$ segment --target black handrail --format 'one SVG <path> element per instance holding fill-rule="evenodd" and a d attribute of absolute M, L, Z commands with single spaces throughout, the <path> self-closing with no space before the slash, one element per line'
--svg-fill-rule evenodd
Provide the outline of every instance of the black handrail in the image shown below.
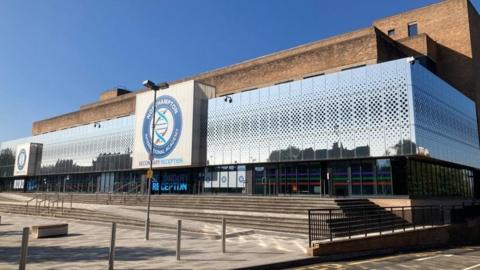
<path fill-rule="evenodd" d="M 440 205 L 410 206 L 384 207 L 376 206 L 355 206 L 338 208 L 312 209 L 308 209 L 308 222 L 309 246 L 320 241 L 333 241 L 346 239 L 350 239 L 354 237 L 366 237 L 369 235 L 381 235 L 387 233 L 402 232 L 409 230 L 423 229 L 429 227 L 439 226 L 452 223 L 452 211 L 456 212 L 454 218 L 459 219 L 458 215 L 464 215 L 464 213 L 458 210 L 465 208 L 465 204 L 460 205 L 450 205 L 446 206 Z M 479 203 L 471 202 L 472 206 L 480 205 Z"/>

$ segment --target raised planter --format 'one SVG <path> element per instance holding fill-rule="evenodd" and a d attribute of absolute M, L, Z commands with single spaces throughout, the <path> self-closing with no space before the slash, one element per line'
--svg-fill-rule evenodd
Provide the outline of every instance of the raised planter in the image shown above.
<path fill-rule="evenodd" d="M 32 226 L 31 231 L 32 237 L 35 238 L 53 237 L 58 236 L 63 236 L 68 235 L 68 224 L 64 223 L 65 224 L 58 224 L 44 225 Z"/>

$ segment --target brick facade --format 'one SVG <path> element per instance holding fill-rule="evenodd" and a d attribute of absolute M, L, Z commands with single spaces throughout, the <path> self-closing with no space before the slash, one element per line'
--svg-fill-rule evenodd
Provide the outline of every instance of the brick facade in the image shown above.
<path fill-rule="evenodd" d="M 373 27 L 367 28 L 304 45 L 215 70 L 172 82 L 175 83 L 193 79 L 215 87 L 217 96 L 266 86 L 285 81 L 300 79 L 307 76 L 338 71 L 352 66 L 377 63 L 409 56 L 427 56 L 435 64 L 438 75 L 471 98 L 477 101 L 477 107 L 480 106 L 480 16 L 468 0 L 447 0 L 435 4 L 378 20 L 373 23 Z M 99 102 L 83 106 L 79 111 L 40 121 L 34 123 L 32 129 L 33 135 L 132 114 L 135 110 L 135 93 L 120 94 L 110 91 L 103 94 Z M 408 38 L 407 26 L 413 22 L 417 23 L 419 35 Z M 395 28 L 395 35 L 388 37 L 387 32 Z"/>

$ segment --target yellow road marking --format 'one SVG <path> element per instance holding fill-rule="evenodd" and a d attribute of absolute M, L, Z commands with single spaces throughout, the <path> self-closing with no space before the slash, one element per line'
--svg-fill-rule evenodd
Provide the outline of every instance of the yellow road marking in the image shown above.
<path fill-rule="evenodd" d="M 393 258 L 397 258 L 400 256 L 398 255 L 393 255 L 395 256 L 390 256 L 376 259 L 372 259 L 368 260 L 358 261 L 350 263 L 347 264 L 349 265 L 357 265 L 367 263 L 380 261 L 387 260 Z"/>

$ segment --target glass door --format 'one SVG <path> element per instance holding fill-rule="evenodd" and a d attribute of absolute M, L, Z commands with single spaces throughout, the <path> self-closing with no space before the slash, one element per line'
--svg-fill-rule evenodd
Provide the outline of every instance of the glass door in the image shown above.
<path fill-rule="evenodd" d="M 254 172 L 254 176 L 255 194 L 269 196 L 279 195 L 277 194 L 282 191 L 282 186 L 278 179 L 278 173 L 276 167 L 265 167 L 255 167 Z"/>
<path fill-rule="evenodd" d="M 266 168 L 266 169 L 266 180 L 268 187 L 268 194 L 266 195 L 278 195 L 279 191 L 278 179 L 277 174 L 277 169 L 274 167 Z"/>
<path fill-rule="evenodd" d="M 331 184 L 332 190 L 333 195 L 338 196 L 349 196 L 350 194 L 349 190 L 350 182 L 349 167 L 347 162 L 334 162 L 336 163 L 332 163 L 331 170 Z"/>

